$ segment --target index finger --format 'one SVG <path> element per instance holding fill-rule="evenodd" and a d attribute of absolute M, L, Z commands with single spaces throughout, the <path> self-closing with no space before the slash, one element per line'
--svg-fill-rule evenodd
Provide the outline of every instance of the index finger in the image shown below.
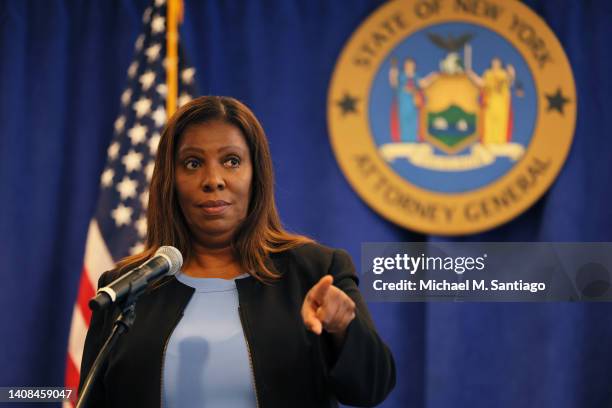
<path fill-rule="evenodd" d="M 309 296 L 315 301 L 320 305 L 323 301 L 327 292 L 331 286 L 333 282 L 333 277 L 330 275 L 326 275 L 319 280 L 310 290 Z"/>

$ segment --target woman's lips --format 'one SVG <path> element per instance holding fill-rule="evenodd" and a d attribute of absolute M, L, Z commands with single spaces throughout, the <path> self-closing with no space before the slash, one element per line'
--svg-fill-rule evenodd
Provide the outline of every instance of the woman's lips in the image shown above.
<path fill-rule="evenodd" d="M 217 215 L 222 213 L 231 205 L 224 201 L 220 200 L 214 201 L 210 200 L 197 205 L 205 214 L 212 215 Z"/>

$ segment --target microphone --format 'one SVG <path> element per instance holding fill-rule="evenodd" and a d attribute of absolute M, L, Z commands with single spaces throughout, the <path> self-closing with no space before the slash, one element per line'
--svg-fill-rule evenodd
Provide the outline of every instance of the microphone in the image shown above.
<path fill-rule="evenodd" d="M 106 286 L 98 289 L 96 296 L 89 301 L 89 305 L 90 309 L 95 311 L 103 309 L 114 303 L 119 303 L 129 297 L 138 295 L 145 290 L 149 283 L 155 280 L 165 274 L 170 275 L 176 274 L 182 265 L 183 259 L 179 250 L 171 246 L 161 246 L 150 259 L 141 265 L 129 271 Z"/>

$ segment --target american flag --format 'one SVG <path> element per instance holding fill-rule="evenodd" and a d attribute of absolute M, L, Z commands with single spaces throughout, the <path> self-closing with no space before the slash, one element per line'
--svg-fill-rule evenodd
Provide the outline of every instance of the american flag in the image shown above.
<path fill-rule="evenodd" d="M 98 279 L 103 272 L 112 269 L 116 261 L 128 255 L 143 251 L 147 227 L 146 218 L 149 185 L 153 170 L 155 157 L 162 130 L 167 118 L 166 107 L 166 75 L 164 59 L 166 52 L 166 0 L 156 0 L 143 13 L 143 30 L 135 44 L 135 57 L 128 69 L 127 86 L 121 96 L 121 110 L 114 124 L 114 136 L 108 150 L 107 162 L 100 179 L 100 192 L 96 212 L 89 225 L 83 266 L 76 303 L 74 307 L 69 340 L 65 382 L 67 387 L 77 388 L 84 342 L 91 315 L 87 302 L 95 293 Z M 179 89 L 178 106 L 188 102 L 195 93 L 195 69 L 184 64 L 185 59 L 179 47 Z M 66 402 L 63 407 L 71 407 L 73 402 Z"/>

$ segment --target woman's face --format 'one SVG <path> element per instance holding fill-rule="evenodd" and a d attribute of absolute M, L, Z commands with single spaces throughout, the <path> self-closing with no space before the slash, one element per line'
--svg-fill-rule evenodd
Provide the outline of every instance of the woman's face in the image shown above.
<path fill-rule="evenodd" d="M 236 229 L 247 215 L 252 179 L 253 169 L 249 150 L 242 132 L 236 127 L 221 120 L 189 126 L 182 135 L 175 160 L 176 189 L 180 206 L 193 238 L 203 245 L 222 246 L 229 244 Z"/>
<path fill-rule="evenodd" d="M 404 65 L 404 71 L 407 75 L 411 76 L 414 75 L 416 66 L 415 61 L 407 59 L 409 60 L 405 60 Z"/>

